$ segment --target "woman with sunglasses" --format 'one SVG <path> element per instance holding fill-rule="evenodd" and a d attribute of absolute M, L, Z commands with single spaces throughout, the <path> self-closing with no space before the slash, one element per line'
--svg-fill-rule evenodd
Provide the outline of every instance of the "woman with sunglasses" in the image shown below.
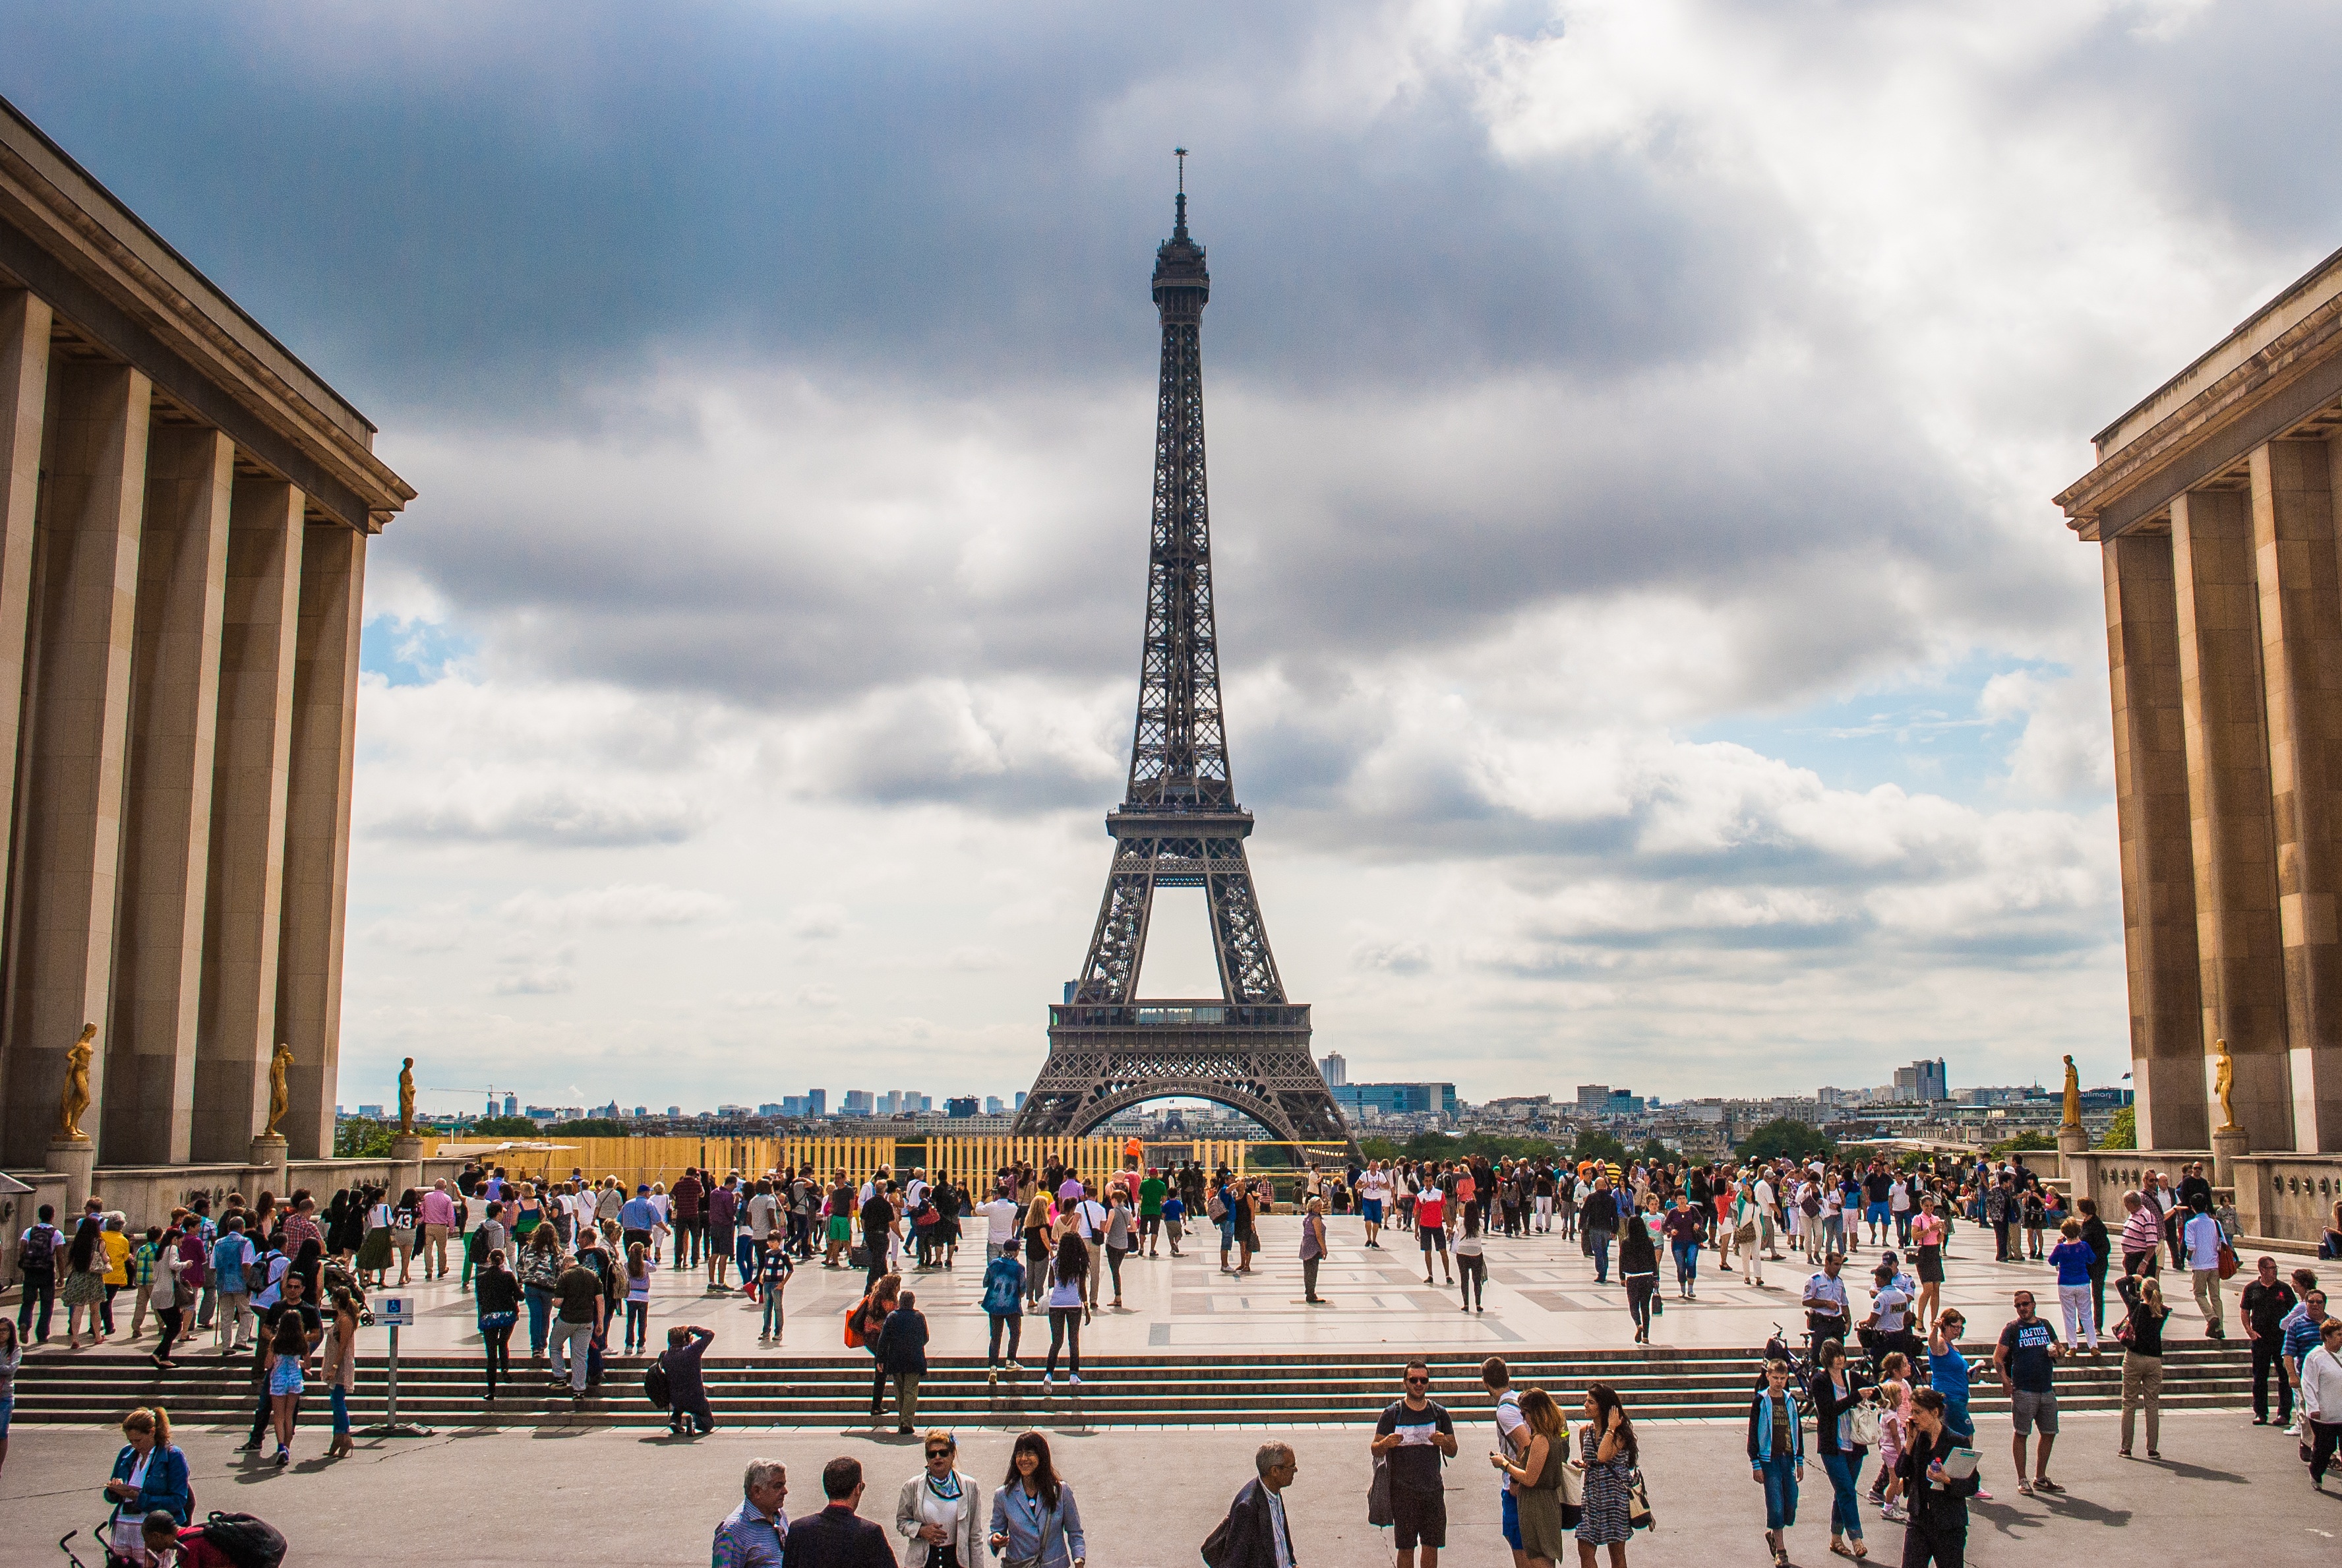
<path fill-rule="evenodd" d="M 952 1433 L 932 1428 L 924 1438 L 926 1470 L 905 1483 L 898 1497 L 894 1527 L 905 1539 L 903 1568 L 985 1568 L 979 1541 L 980 1491 L 973 1478 L 956 1469 L 956 1443 Z"/>

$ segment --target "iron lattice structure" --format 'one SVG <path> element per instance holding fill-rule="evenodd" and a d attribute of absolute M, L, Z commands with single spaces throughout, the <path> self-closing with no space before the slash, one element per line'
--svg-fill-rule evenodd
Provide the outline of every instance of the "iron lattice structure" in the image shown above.
<path fill-rule="evenodd" d="M 1084 965 L 1064 1004 L 1051 1007 L 1049 1056 L 1015 1124 L 1018 1135 L 1076 1135 L 1141 1101 L 1175 1096 L 1206 1099 L 1247 1114 L 1284 1142 L 1353 1149 L 1346 1126 L 1311 1054 L 1308 1006 L 1287 1003 L 1248 866 L 1245 843 L 1255 820 L 1235 799 L 1223 720 L 1212 585 L 1199 325 L 1210 289 L 1205 249 L 1189 236 L 1184 188 L 1177 195 L 1174 235 L 1158 248 L 1152 283 L 1162 333 L 1146 634 L 1126 797 L 1106 821 L 1116 845 L 1104 897 Z M 1139 1002 L 1136 992 L 1155 893 L 1160 886 L 1205 889 L 1221 989 L 1219 999 Z"/>

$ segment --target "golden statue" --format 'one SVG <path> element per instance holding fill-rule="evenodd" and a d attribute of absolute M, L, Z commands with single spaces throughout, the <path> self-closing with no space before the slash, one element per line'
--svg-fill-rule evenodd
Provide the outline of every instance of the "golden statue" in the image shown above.
<path fill-rule="evenodd" d="M 398 1077 L 399 1135 L 413 1136 L 415 1092 L 413 1074 L 414 1057 L 404 1058 L 402 1070 Z"/>
<path fill-rule="evenodd" d="M 2081 1110 L 2081 1094 L 2078 1078 L 2078 1072 L 2071 1054 L 2063 1057 L 2065 1067 L 2062 1130 L 2078 1130 L 2082 1127 Z"/>
<path fill-rule="evenodd" d="M 61 1095 L 58 1141 L 86 1144 L 91 1140 L 79 1125 L 80 1116 L 91 1107 L 90 1070 L 98 1026 L 89 1022 L 66 1054 L 65 1081 Z"/>
<path fill-rule="evenodd" d="M 2233 1084 L 2233 1059 L 2224 1039 L 2217 1039 L 2215 1044 L 2214 1092 L 2219 1103 L 2223 1120 L 2218 1131 L 2228 1134 L 2241 1131 L 2235 1120 L 2231 1098 Z"/>
<path fill-rule="evenodd" d="M 294 1054 L 288 1042 L 280 1041 L 275 1049 L 269 1067 L 269 1114 L 264 1131 L 265 1136 L 276 1137 L 278 1124 L 288 1111 L 290 1103 L 288 1074 L 294 1064 Z"/>

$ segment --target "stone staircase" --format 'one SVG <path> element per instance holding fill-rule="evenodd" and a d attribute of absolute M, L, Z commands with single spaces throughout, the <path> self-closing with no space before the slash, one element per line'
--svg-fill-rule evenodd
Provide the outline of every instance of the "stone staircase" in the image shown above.
<path fill-rule="evenodd" d="M 1366 1424 L 1397 1394 L 1401 1354 L 1264 1353 L 1241 1360 L 1163 1354 L 1086 1357 L 1084 1383 L 1042 1393 L 1038 1358 L 992 1385 L 979 1360 L 934 1356 L 919 1396 L 920 1425 L 1081 1427 Z M 45 1350 L 27 1356 L 16 1379 L 16 1423 L 111 1422 L 135 1405 L 161 1403 L 183 1424 L 248 1422 L 256 1399 L 249 1355 L 187 1354 L 174 1372 L 157 1372 L 145 1356 L 96 1351 L 66 1355 Z M 642 1426 L 664 1421 L 640 1392 L 644 1361 L 613 1358 L 603 1383 L 577 1405 L 540 1364 L 516 1361 L 517 1381 L 484 1404 L 476 1357 L 427 1354 L 401 1357 L 400 1418 L 441 1427 Z M 1603 1381 L 1617 1388 L 1635 1419 L 1737 1419 L 1745 1415 L 1759 1358 L 1752 1349 L 1660 1348 L 1526 1352 L 1507 1356 L 1516 1388 L 1545 1385 L 1573 1413 L 1585 1384 Z M 709 1358 L 704 1369 L 719 1424 L 826 1428 L 867 1427 L 873 1363 L 862 1355 L 795 1359 Z M 2167 1357 L 2163 1400 L 2166 1410 L 2235 1409 L 2249 1405 L 2250 1353 L 2240 1342 L 2176 1344 Z M 2073 1361 L 2058 1370 L 2060 1406 L 2067 1413 L 2119 1408 L 2119 1356 Z M 1432 1354 L 1433 1396 L 1462 1413 L 1484 1405 L 1476 1357 Z M 385 1387 L 380 1355 L 365 1357 L 350 1407 L 359 1426 L 384 1419 Z M 1980 1378 L 1971 1406 L 1979 1418 L 2007 1412 L 2007 1395 Z M 304 1425 L 322 1423 L 325 1403 L 313 1382 Z"/>

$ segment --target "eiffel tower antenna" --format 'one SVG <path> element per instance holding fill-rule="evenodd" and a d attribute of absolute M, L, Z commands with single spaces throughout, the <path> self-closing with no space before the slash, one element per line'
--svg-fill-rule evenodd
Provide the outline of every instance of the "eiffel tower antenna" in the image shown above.
<path fill-rule="evenodd" d="M 1344 1120 L 1311 1054 L 1309 1006 L 1287 1001 L 1259 907 L 1244 844 L 1255 822 L 1235 797 L 1223 721 L 1212 579 L 1200 357 L 1200 319 L 1210 294 L 1205 248 L 1188 234 L 1182 146 L 1173 236 L 1158 247 L 1151 285 L 1162 334 L 1146 608 L 1133 748 L 1125 800 L 1106 820 L 1116 846 L 1103 901 L 1081 974 L 1050 1014 L 1050 1054 L 1014 1126 L 1017 1136 L 1078 1135 L 1126 1107 L 1167 1097 L 1203 1098 L 1247 1114 L 1278 1140 L 1333 1160 L 1356 1150 Z M 1137 989 L 1154 893 L 1159 886 L 1205 889 L 1220 985 L 1218 998 L 1141 1002 Z"/>

